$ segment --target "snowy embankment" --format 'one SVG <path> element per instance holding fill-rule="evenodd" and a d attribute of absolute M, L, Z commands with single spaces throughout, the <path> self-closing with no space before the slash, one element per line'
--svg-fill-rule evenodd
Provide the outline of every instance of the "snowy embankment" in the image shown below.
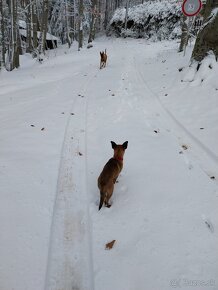
<path fill-rule="evenodd" d="M 181 4 L 176 0 L 164 0 L 160 1 L 156 0 L 154 1 L 147 1 L 142 4 L 133 6 L 128 9 L 127 29 L 125 29 L 126 8 L 118 8 L 115 12 L 110 22 L 108 29 L 108 34 L 125 37 L 144 38 L 154 41 L 168 39 L 173 39 L 178 38 L 181 34 L 180 22 L 181 16 Z"/>
<path fill-rule="evenodd" d="M 3 290 L 42 290 L 94 289 L 99 290 L 134 290 L 155 289 L 168 290 L 175 286 L 186 290 L 193 285 L 199 290 L 217 289 L 217 250 L 218 238 L 217 231 L 218 179 L 217 144 L 218 88 L 216 82 L 216 64 L 212 61 L 213 71 L 208 78 L 203 67 L 195 76 L 190 69 L 177 70 L 188 64 L 190 47 L 185 57 L 176 52 L 177 44 L 173 42 L 149 43 L 143 40 L 110 40 L 98 40 L 91 50 L 74 51 L 46 60 L 43 65 L 29 63 L 18 71 L 0 74 L 1 123 L 1 188 L 2 194 L 0 226 L 1 231 L 0 252 L 2 262 L 0 284 Z M 119 143 L 128 140 L 129 144 L 124 157 L 124 167 L 114 192 L 111 208 L 98 209 L 99 193 L 97 187 L 97 178 L 104 164 L 112 155 L 111 140 Z M 99 71 L 99 50 L 108 50 L 108 67 Z M 113 249 L 105 251 L 105 243 L 116 240 Z"/>

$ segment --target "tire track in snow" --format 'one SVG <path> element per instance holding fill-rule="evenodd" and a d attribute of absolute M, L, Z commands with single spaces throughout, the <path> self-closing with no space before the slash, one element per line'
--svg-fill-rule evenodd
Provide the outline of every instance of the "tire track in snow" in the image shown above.
<path fill-rule="evenodd" d="M 50 235 L 50 244 L 49 248 L 45 286 L 45 290 L 94 290 L 92 251 L 91 227 L 88 208 L 87 185 L 87 179 L 86 140 L 86 128 L 87 98 L 82 96 L 84 96 L 94 76 L 93 74 L 86 82 L 80 95 L 75 98 L 71 108 L 75 115 L 70 115 L 65 130 L 65 134 L 62 149 L 56 195 L 54 205 Z"/>
<path fill-rule="evenodd" d="M 218 178 L 218 157 L 205 145 L 197 138 L 186 128 L 183 125 L 166 107 L 162 102 L 157 94 L 150 87 L 147 83 L 138 67 L 136 63 L 136 60 L 133 56 L 134 63 L 133 68 L 134 66 L 135 73 L 139 83 L 145 87 L 148 92 L 148 96 L 150 96 L 150 99 L 154 106 L 154 110 L 157 111 L 159 116 L 164 116 L 166 120 L 169 124 L 173 130 L 174 135 L 178 138 L 183 138 L 181 139 L 187 140 L 188 143 L 192 144 L 192 150 L 193 148 L 192 154 L 200 163 L 201 168 L 208 176 L 208 172 L 215 171 L 215 174 Z"/>

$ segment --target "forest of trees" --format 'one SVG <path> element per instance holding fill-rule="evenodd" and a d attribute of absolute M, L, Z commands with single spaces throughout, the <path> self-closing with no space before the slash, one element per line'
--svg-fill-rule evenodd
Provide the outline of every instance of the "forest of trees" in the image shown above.
<path fill-rule="evenodd" d="M 19 67 L 19 56 L 26 52 L 31 53 L 33 57 L 38 57 L 39 60 L 47 47 L 46 38 L 58 40 L 61 44 L 67 43 L 70 47 L 73 41 L 78 41 L 78 49 L 83 46 L 83 39 L 84 33 L 88 38 L 89 43 L 95 38 L 95 33 L 106 29 L 110 19 L 115 9 L 122 6 L 125 7 L 130 0 L 0 0 L 0 70 L 3 66 L 9 71 Z M 143 3 L 143 0 L 133 0 L 130 5 Z M 21 36 L 21 27 L 23 32 Z"/>
<path fill-rule="evenodd" d="M 73 41 L 77 41 L 79 50 L 83 45 L 83 41 L 85 35 L 90 43 L 95 38 L 95 34 L 101 31 L 105 31 L 115 10 L 120 7 L 128 8 L 137 4 L 141 4 L 149 0 L 53 0 L 0 0 L 0 70 L 3 66 L 9 71 L 19 67 L 19 56 L 24 53 L 30 53 L 40 61 L 45 51 L 48 47 L 48 41 L 53 42 L 52 46 L 56 46 L 58 42 L 62 44 L 68 43 L 69 48 Z M 206 33 L 200 32 L 200 39 L 197 39 L 196 46 L 192 57 L 197 60 L 201 60 L 208 49 L 212 49 L 217 56 L 218 54 L 218 47 L 217 43 L 218 35 L 217 11 L 213 9 L 218 8 L 218 0 L 207 0 L 205 11 L 204 27 L 207 31 Z M 126 20 L 128 15 L 126 8 Z M 212 18 L 212 21 L 208 21 Z"/>

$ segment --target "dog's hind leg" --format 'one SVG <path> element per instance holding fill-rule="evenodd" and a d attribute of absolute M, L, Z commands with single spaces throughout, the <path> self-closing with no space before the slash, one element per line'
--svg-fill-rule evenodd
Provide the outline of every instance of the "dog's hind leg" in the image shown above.
<path fill-rule="evenodd" d="M 102 208 L 103 204 L 105 201 L 106 194 L 102 192 L 100 192 L 100 197 L 99 210 Z"/>
<path fill-rule="evenodd" d="M 105 197 L 105 206 L 109 208 L 111 207 L 111 204 L 109 204 L 109 201 L 113 193 L 114 188 L 114 184 L 112 184 L 110 188 L 110 189 L 107 190 L 107 195 Z"/>

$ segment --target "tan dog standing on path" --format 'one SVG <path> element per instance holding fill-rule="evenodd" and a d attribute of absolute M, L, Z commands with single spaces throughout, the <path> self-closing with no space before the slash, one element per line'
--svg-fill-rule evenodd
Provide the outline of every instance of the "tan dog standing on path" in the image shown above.
<path fill-rule="evenodd" d="M 128 145 L 128 141 L 125 142 L 121 145 L 117 145 L 115 142 L 111 141 L 112 147 L 114 150 L 114 154 L 113 158 L 109 159 L 109 160 L 104 167 L 98 179 L 98 187 L 100 191 L 100 196 L 99 211 L 103 205 L 104 203 L 106 207 L 110 207 L 109 200 L 111 197 L 113 193 L 114 187 L 114 185 L 123 167 L 123 157 Z"/>
<path fill-rule="evenodd" d="M 104 51 L 100 52 L 100 69 L 104 67 L 106 67 L 107 57 L 106 50 L 106 48 L 104 53 Z"/>

